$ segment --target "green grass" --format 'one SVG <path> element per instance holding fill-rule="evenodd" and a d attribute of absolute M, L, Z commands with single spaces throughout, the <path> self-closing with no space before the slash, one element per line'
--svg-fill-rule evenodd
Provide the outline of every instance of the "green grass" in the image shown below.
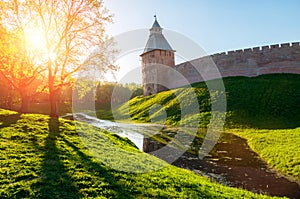
<path fill-rule="evenodd" d="M 206 178 L 185 170 L 168 165 L 164 162 L 154 157 L 139 151 L 130 141 L 83 123 L 78 123 L 76 127 L 74 121 L 51 118 L 47 116 L 36 114 L 20 114 L 0 109 L 1 124 L 0 129 L 0 198 L 176 198 L 268 198 L 267 196 L 259 195 L 240 189 L 231 188 L 212 182 Z M 129 173 L 115 169 L 119 166 L 120 168 L 137 169 L 162 168 L 155 171 L 143 173 Z M 135 160 L 132 164 L 128 164 L 128 158 Z"/>
<path fill-rule="evenodd" d="M 274 169 L 300 183 L 300 134 L 299 130 L 300 124 L 300 75 L 292 74 L 271 74 L 254 77 L 232 77 L 224 78 L 224 83 L 226 91 L 227 107 L 225 126 L 226 131 L 232 132 L 242 137 L 246 138 L 251 148 Z M 199 114 L 190 114 L 187 118 L 182 118 L 182 122 L 188 124 L 196 121 L 200 121 L 199 128 L 208 128 L 211 117 L 211 97 L 205 83 L 194 83 L 191 88 L 183 87 L 145 97 L 137 97 L 129 101 L 129 112 L 132 120 L 140 122 L 150 122 L 157 117 L 154 121 L 163 122 L 160 118 L 165 109 L 167 117 L 165 124 L 178 125 L 181 118 L 181 107 L 175 95 L 187 96 L 181 106 L 186 106 L 193 100 L 189 98 L 189 93 L 195 92 L 199 103 Z M 173 135 L 162 132 L 153 138 L 163 143 L 171 139 Z M 197 149 L 197 145 L 201 145 L 203 138 L 203 133 L 199 133 L 193 143 L 189 151 L 193 153 L 198 151 L 193 151 L 192 148 Z M 126 114 L 126 103 L 115 111 L 121 119 Z M 162 105 L 154 111 L 150 111 L 157 104 Z M 217 89 L 211 92 L 212 97 L 218 93 Z"/>
<path fill-rule="evenodd" d="M 276 129 L 295 128 L 300 126 L 300 75 L 292 74 L 271 74 L 252 78 L 240 77 L 230 78 L 226 78 L 224 82 L 227 95 L 227 105 L 228 109 L 227 126 L 231 127 L 235 127 L 236 124 L 240 125 L 244 127 L 249 127 L 265 129 Z"/>
<path fill-rule="evenodd" d="M 226 91 L 227 105 L 226 121 L 225 126 L 231 128 L 239 127 L 246 128 L 277 129 L 300 127 L 300 75 L 292 74 L 273 74 L 249 78 L 250 77 L 232 77 L 224 78 L 224 83 Z M 160 122 L 166 112 L 167 116 L 166 123 L 172 125 L 178 125 L 181 118 L 181 110 L 189 105 L 193 100 L 191 93 L 195 93 L 199 103 L 199 114 L 192 114 L 182 119 L 183 123 L 189 124 L 200 121 L 199 127 L 205 128 L 209 124 L 211 117 L 211 97 L 214 98 L 220 91 L 216 90 L 211 91 L 211 96 L 207 88 L 205 83 L 196 83 L 191 86 L 194 88 L 179 88 L 145 97 L 136 97 L 129 101 L 129 112 L 132 119 L 136 121 L 145 122 L 149 122 L 153 120 Z M 126 103 L 115 112 L 122 119 L 126 112 Z M 160 104 L 162 106 L 149 114 L 149 110 L 156 104 Z M 180 104 L 175 94 L 176 94 L 185 100 Z M 215 82 L 212 79 L 212 84 Z"/>
<path fill-rule="evenodd" d="M 229 130 L 232 132 L 246 139 L 249 145 L 253 150 L 259 154 L 261 158 L 267 162 L 270 166 L 285 175 L 291 176 L 294 180 L 300 183 L 300 127 L 295 129 L 279 130 L 262 130 L 248 129 L 240 130 L 242 129 Z"/>
<path fill-rule="evenodd" d="M 104 108 L 102 109 L 98 109 L 96 112 L 97 117 L 105 120 L 109 120 L 114 121 L 114 120 L 111 110 L 108 108 Z"/>

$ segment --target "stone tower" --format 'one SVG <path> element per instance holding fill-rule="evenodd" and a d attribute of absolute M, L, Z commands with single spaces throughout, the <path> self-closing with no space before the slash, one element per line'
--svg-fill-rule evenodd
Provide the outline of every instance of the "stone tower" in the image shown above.
<path fill-rule="evenodd" d="M 142 70 L 143 88 L 143 92 L 145 96 L 160 92 L 168 89 L 159 83 L 163 81 L 167 82 L 168 78 L 167 71 L 163 70 L 161 66 L 166 66 L 173 67 L 175 64 L 174 55 L 174 51 L 162 33 L 162 29 L 159 24 L 155 15 L 155 20 L 150 30 L 150 35 L 146 45 L 142 54 L 140 55 L 142 59 Z"/>

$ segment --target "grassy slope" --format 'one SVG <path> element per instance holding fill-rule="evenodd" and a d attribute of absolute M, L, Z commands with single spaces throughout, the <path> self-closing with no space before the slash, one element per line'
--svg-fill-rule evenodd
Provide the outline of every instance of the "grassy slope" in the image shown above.
<path fill-rule="evenodd" d="M 300 75 L 288 74 L 273 74 L 271 75 L 265 75 L 251 78 L 245 77 L 234 77 L 224 78 L 224 83 L 226 91 L 227 103 L 227 110 L 226 127 L 242 127 L 275 129 L 282 128 L 294 128 L 300 126 Z M 190 93 L 194 91 L 196 93 L 199 103 L 201 127 L 205 127 L 209 123 L 210 117 L 210 105 L 211 107 L 210 97 L 205 83 L 195 83 L 193 87 L 188 89 L 182 88 L 176 89 L 145 97 L 146 98 L 136 97 L 129 102 L 130 106 L 130 114 L 133 120 L 147 122 L 151 121 L 152 118 L 158 118 L 163 115 L 162 107 L 149 117 L 149 109 L 155 104 L 161 104 L 168 113 L 167 124 L 177 124 L 180 119 L 180 104 L 173 93 L 180 93 L 187 98 L 181 105 L 185 105 L 189 103 Z M 125 113 L 125 107 L 124 105 L 119 108 L 118 113 L 121 115 Z"/>
<path fill-rule="evenodd" d="M 229 126 L 235 126 L 235 124 L 240 124 L 247 127 L 268 129 L 289 128 L 300 127 L 300 75 L 290 74 L 273 74 L 271 75 L 265 75 L 253 78 L 242 78 L 244 77 L 228 78 L 225 82 L 225 86 L 227 94 L 228 110 L 231 114 L 228 118 L 227 117 Z"/>
<path fill-rule="evenodd" d="M 281 130 L 270 130 L 273 129 L 285 129 L 300 127 L 300 75 L 288 74 L 275 74 L 271 75 L 265 75 L 253 78 L 243 77 L 231 77 L 223 79 L 226 90 L 227 100 L 227 115 L 225 127 L 230 128 L 252 128 L 248 130 L 236 130 L 232 132 L 246 138 L 251 148 L 259 154 L 269 165 L 286 175 L 293 176 L 298 182 L 300 179 L 300 158 L 300 150 L 299 146 L 300 140 L 300 134 L 299 129 Z M 168 113 L 167 123 L 172 124 L 176 124 L 180 119 L 180 109 L 174 110 L 178 105 L 173 93 L 185 91 L 187 95 L 188 91 L 193 89 L 177 89 L 142 98 L 135 98 L 130 101 L 130 114 L 134 120 L 148 122 L 157 115 L 153 114 L 149 116 L 148 112 L 151 106 L 159 103 L 165 107 Z M 197 83 L 193 85 L 199 101 L 201 122 L 200 126 L 204 127 L 209 123 L 210 117 L 210 103 L 209 94 L 204 83 Z M 118 112 L 120 115 L 124 114 L 124 105 L 119 108 Z M 254 129 L 270 129 L 268 130 L 252 130 Z M 156 114 L 162 111 L 158 110 Z"/>
<path fill-rule="evenodd" d="M 148 167 L 152 165 L 166 165 L 163 169 L 154 172 L 139 174 L 132 174 L 112 169 L 92 155 L 93 151 L 87 150 L 81 138 L 75 130 L 74 122 L 61 119 L 57 120 L 46 116 L 34 114 L 20 115 L 16 113 L 3 110 L 0 110 L 0 145 L 1 149 L 0 160 L 0 198 L 85 198 L 89 197 L 123 198 L 149 197 L 166 198 L 175 197 L 202 198 L 210 198 L 214 197 L 231 198 L 243 197 L 248 198 L 268 198 L 264 196 L 258 195 L 240 189 L 230 188 L 214 183 L 189 171 L 170 166 L 154 157 L 139 151 L 127 140 L 82 123 L 78 124 L 79 131 L 86 132 L 84 138 L 91 137 L 89 144 L 96 150 L 98 146 L 113 156 L 117 156 L 116 160 L 122 160 L 118 152 L 122 150 L 138 159 L 131 166 L 141 168 Z M 112 164 L 118 164 L 118 161 L 111 161 Z"/>

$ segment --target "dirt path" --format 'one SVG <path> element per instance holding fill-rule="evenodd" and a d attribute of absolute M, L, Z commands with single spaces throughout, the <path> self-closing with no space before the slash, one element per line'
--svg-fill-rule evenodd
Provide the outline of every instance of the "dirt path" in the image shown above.
<path fill-rule="evenodd" d="M 201 161 L 197 156 L 186 153 L 173 163 L 173 165 L 206 175 L 217 181 L 230 186 L 242 188 L 258 193 L 264 193 L 271 196 L 286 196 L 290 198 L 300 198 L 300 187 L 296 182 L 291 182 L 285 178 L 278 176 L 275 172 L 270 170 L 265 162 L 261 160 L 257 154 L 251 150 L 247 144 L 246 140 L 231 134 L 226 134 L 225 141 L 217 144 L 214 149 L 211 156 Z"/>

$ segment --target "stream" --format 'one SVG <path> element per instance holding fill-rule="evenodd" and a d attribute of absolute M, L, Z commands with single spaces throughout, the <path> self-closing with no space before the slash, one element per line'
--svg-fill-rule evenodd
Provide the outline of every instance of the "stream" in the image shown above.
<path fill-rule="evenodd" d="M 172 164 L 178 167 L 190 170 L 201 175 L 207 176 L 212 180 L 231 187 L 239 187 L 257 193 L 263 193 L 272 196 L 284 196 L 295 199 L 300 198 L 300 185 L 295 182 L 292 182 L 276 173 L 275 171 L 271 170 L 265 162 L 259 158 L 258 154 L 252 151 L 245 140 L 239 137 L 229 133 L 224 133 L 222 141 L 218 142 L 211 153 L 203 159 L 199 159 L 198 156 L 187 153 L 184 153 L 176 160 Z M 128 138 L 141 150 L 144 150 L 144 136 L 149 137 L 162 128 L 162 125 L 142 124 L 132 124 L 118 123 L 105 120 L 102 120 L 80 113 L 76 115 L 76 120 L 83 121 L 95 126 Z M 146 152 L 152 154 L 149 150 Z"/>

